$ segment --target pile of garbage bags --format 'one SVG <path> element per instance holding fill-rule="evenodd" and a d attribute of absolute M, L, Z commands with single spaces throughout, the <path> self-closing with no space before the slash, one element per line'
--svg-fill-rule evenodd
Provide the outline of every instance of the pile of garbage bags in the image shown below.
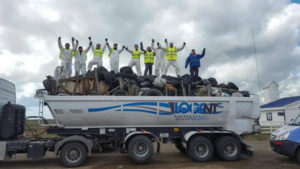
<path fill-rule="evenodd" d="M 113 71 L 109 71 L 104 67 L 99 67 L 89 72 L 85 75 L 80 76 L 87 76 L 92 75 L 96 73 L 98 77 L 100 93 L 99 95 L 129 96 L 199 96 L 236 97 L 250 97 L 249 91 L 239 91 L 239 88 L 232 82 L 218 84 L 217 80 L 212 77 L 207 79 L 203 79 L 200 77 L 194 78 L 188 74 L 184 75 L 180 77 L 166 76 L 158 77 L 153 75 L 143 76 L 137 76 L 130 67 L 126 66 L 121 68 L 119 73 L 114 73 Z M 47 76 L 47 79 L 43 81 L 44 86 L 48 93 L 53 94 L 60 94 L 65 91 L 59 91 L 55 82 L 52 76 Z M 83 95 L 83 93 L 78 92 L 77 95 Z M 67 83 L 63 84 L 66 85 Z"/>

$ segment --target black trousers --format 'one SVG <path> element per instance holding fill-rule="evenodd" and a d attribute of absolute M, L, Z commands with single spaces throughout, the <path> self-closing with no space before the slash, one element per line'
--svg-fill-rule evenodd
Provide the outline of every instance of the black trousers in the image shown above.
<path fill-rule="evenodd" d="M 145 67 L 144 76 L 146 76 L 149 71 L 149 75 L 152 75 L 152 68 L 153 64 L 151 63 L 145 63 Z"/>
<path fill-rule="evenodd" d="M 191 76 L 195 79 L 199 76 L 199 67 L 190 67 L 190 72 Z"/>

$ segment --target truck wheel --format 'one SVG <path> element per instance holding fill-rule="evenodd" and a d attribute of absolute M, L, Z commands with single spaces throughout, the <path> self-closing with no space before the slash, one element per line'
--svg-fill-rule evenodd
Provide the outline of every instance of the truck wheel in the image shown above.
<path fill-rule="evenodd" d="M 212 158 L 214 153 L 213 146 L 209 139 L 206 138 L 201 136 L 200 136 L 193 138 L 189 143 L 187 150 L 187 153 L 190 158 L 195 161 L 200 162 L 204 162 L 208 161 Z"/>
<path fill-rule="evenodd" d="M 64 166 L 69 167 L 77 167 L 82 165 L 87 159 L 87 150 L 85 146 L 81 143 L 75 142 L 71 142 L 64 145 L 63 146 L 60 152 L 60 160 Z"/>
<path fill-rule="evenodd" d="M 151 141 L 147 136 L 139 135 L 140 136 L 136 136 L 130 140 L 128 147 L 128 153 L 131 159 L 135 162 L 140 164 L 145 163 L 150 159 L 153 153 L 153 145 Z"/>
<path fill-rule="evenodd" d="M 180 141 L 181 140 L 176 140 L 175 142 L 175 146 L 181 153 L 186 154 L 186 149 L 185 149 Z"/>
<path fill-rule="evenodd" d="M 230 136 L 225 136 L 221 138 L 220 138 L 218 142 L 215 144 L 217 144 L 216 147 L 218 155 L 222 160 L 227 161 L 234 161 L 240 158 L 241 152 L 241 145 L 239 141 L 235 138 Z"/>

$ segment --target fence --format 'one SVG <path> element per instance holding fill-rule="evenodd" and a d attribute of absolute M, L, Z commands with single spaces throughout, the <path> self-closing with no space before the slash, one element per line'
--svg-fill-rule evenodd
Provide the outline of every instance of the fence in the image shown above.
<path fill-rule="evenodd" d="M 287 123 L 283 121 L 267 121 L 269 122 L 264 122 L 262 123 L 261 121 L 261 133 L 266 134 L 270 134 L 277 129 L 285 125 Z"/>

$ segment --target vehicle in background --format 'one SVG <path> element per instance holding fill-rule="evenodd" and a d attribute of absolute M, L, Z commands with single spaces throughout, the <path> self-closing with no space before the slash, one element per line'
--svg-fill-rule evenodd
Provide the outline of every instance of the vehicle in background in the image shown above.
<path fill-rule="evenodd" d="M 300 164 L 300 113 L 298 116 L 287 125 L 278 129 L 271 134 L 270 141 L 271 146 L 273 151 L 280 154 L 285 155 L 291 158 L 295 158 Z"/>

